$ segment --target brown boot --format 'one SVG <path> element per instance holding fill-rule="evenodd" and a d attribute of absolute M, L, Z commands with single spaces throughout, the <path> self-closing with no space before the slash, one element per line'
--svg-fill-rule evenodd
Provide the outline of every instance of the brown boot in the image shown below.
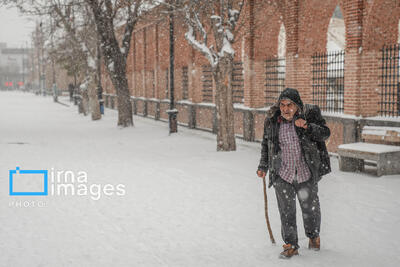
<path fill-rule="evenodd" d="M 320 249 L 320 238 L 319 236 L 314 238 L 309 238 L 309 249 L 316 250 L 314 251 L 319 251 Z"/>
<path fill-rule="evenodd" d="M 280 258 L 284 258 L 286 259 L 290 258 L 295 255 L 298 255 L 298 249 L 294 246 L 290 244 L 284 244 L 283 247 L 284 250 L 280 253 Z"/>

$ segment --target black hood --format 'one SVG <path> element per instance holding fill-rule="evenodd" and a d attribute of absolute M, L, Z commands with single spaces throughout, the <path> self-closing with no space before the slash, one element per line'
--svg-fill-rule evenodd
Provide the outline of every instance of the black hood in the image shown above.
<path fill-rule="evenodd" d="M 298 91 L 296 89 L 292 88 L 287 88 L 283 91 L 282 91 L 278 99 L 278 103 L 283 99 L 288 99 L 295 103 L 299 108 L 302 112 L 303 108 L 303 103 L 300 97 L 300 95 Z"/>

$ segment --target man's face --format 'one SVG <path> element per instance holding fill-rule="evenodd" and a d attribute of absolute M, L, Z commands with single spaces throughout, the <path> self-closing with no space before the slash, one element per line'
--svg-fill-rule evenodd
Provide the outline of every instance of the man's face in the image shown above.
<path fill-rule="evenodd" d="M 280 101 L 280 109 L 282 117 L 283 117 L 287 120 L 290 121 L 292 120 L 294 115 L 298 109 L 297 105 L 291 101 L 287 99 L 284 99 Z"/>

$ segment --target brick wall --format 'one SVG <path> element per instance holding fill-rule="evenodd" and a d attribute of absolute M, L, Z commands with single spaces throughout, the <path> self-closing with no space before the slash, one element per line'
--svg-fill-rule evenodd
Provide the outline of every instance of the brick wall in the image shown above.
<path fill-rule="evenodd" d="M 155 116 L 156 118 L 157 107 L 156 102 L 152 101 L 149 101 L 147 105 L 147 115 L 154 118 Z"/>
<path fill-rule="evenodd" d="M 137 114 L 144 115 L 144 105 L 145 105 L 143 100 L 139 99 L 138 101 L 137 99 Z"/>
<path fill-rule="evenodd" d="M 212 129 L 213 127 L 213 115 L 214 111 L 212 108 L 206 107 L 200 107 L 196 109 L 196 119 L 197 127 L 199 128 L 208 129 Z"/>
<path fill-rule="evenodd" d="M 161 102 L 160 107 L 160 118 L 164 120 L 168 120 L 168 114 L 166 112 L 169 108 L 169 102 Z"/>
<path fill-rule="evenodd" d="M 254 125 L 255 131 L 254 136 L 255 134 L 255 140 L 261 141 L 263 137 L 264 122 L 266 117 L 265 113 L 257 112 L 254 117 Z"/>
<path fill-rule="evenodd" d="M 243 122 L 243 113 L 239 111 L 235 111 L 234 114 L 234 128 L 235 134 L 242 136 L 244 135 Z"/>
<path fill-rule="evenodd" d="M 264 107 L 265 99 L 265 59 L 277 56 L 279 29 L 283 23 L 286 33 L 286 63 L 285 86 L 298 88 L 305 103 L 312 103 L 312 55 L 317 52 L 326 52 L 328 25 L 336 6 L 339 5 L 344 18 L 346 47 L 345 46 L 344 114 L 357 117 L 376 116 L 379 110 L 377 103 L 380 99 L 379 75 L 381 49 L 383 45 L 396 43 L 398 39 L 398 23 L 400 16 L 400 6 L 397 1 L 389 0 L 301 0 L 268 1 L 258 0 L 248 0 L 244 7 L 241 20 L 243 26 L 235 44 L 235 60 L 243 62 L 244 72 L 244 106 L 255 109 Z M 169 66 L 169 20 L 165 17 L 152 22 L 140 23 L 136 28 L 133 36 L 131 52 L 127 66 L 130 91 L 135 96 L 164 99 L 167 81 L 166 72 Z M 188 100 L 194 103 L 202 102 L 202 66 L 208 63 L 204 56 L 190 47 L 184 37 L 186 29 L 183 22 L 177 18 L 175 22 L 175 92 L 176 100 L 182 99 L 182 67 L 187 66 L 189 79 Z M 346 136 L 355 128 L 344 120 L 332 119 L 327 114 L 333 135 L 328 142 L 329 151 L 335 151 L 338 144 L 351 140 Z M 197 126 L 211 129 L 213 124 L 213 110 L 207 107 L 196 108 Z M 256 111 L 254 115 L 254 139 L 262 138 L 262 130 L 265 113 Z M 235 114 L 235 132 L 243 135 L 243 116 Z M 115 93 L 108 78 L 103 74 L 103 84 L 107 93 Z M 162 102 L 160 116 L 167 119 L 165 112 L 169 105 Z M 179 106 L 180 111 L 185 114 L 177 118 L 187 124 L 185 107 Z"/>
<path fill-rule="evenodd" d="M 342 144 L 343 139 L 343 125 L 340 121 L 328 120 L 327 124 L 330 129 L 331 133 L 331 135 L 326 141 L 326 145 L 329 151 L 332 152 L 336 152 L 337 150 L 338 145 Z"/>
<path fill-rule="evenodd" d="M 189 107 L 187 105 L 181 104 L 177 104 L 177 106 L 176 107 L 179 112 L 178 115 L 178 120 L 179 122 L 184 124 L 187 125 L 189 124 Z"/>

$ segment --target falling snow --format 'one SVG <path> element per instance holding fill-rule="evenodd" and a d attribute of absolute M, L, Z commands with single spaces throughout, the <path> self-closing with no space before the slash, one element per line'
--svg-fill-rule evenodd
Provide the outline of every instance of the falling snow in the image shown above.
<path fill-rule="evenodd" d="M 279 214 L 273 188 L 268 190 L 270 219 L 278 246 L 271 245 L 266 231 L 262 182 L 255 174 L 260 154 L 260 144 L 238 140 L 238 151 L 230 153 L 218 153 L 215 149 L 215 135 L 182 127 L 178 134 L 169 136 L 167 123 L 135 116 L 135 128 L 119 129 L 115 127 L 116 111 L 107 109 L 103 120 L 94 122 L 86 117 L 78 115 L 76 106 L 70 104 L 64 96 L 59 99 L 70 107 L 53 103 L 50 98 L 18 93 L 0 92 L 0 126 L 1 173 L 5 174 L 14 167 L 46 169 L 85 170 L 91 183 L 103 184 L 112 183 L 126 185 L 126 195 L 119 197 L 105 197 L 97 201 L 73 196 L 40 198 L 48 201 L 45 208 L 20 208 L 9 206 L 15 200 L 33 200 L 28 197 L 14 198 L 7 195 L 8 179 L 0 179 L 0 187 L 4 189 L 0 195 L 1 251 L 0 266 L 249 266 L 383 266 L 397 266 L 400 259 L 399 234 L 396 230 L 400 219 L 400 175 L 376 177 L 368 173 L 344 173 L 339 171 L 337 160 L 332 158 L 333 172 L 323 178 L 319 185 L 322 216 L 322 248 L 320 252 L 308 251 L 306 238 L 303 231 L 301 213 L 297 213 L 300 249 L 300 256 L 292 262 L 284 262 L 277 257 L 281 249 Z"/>

